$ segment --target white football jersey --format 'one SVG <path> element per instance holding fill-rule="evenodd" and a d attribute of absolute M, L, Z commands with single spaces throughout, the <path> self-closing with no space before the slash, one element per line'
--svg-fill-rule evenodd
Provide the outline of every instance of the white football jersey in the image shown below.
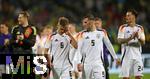
<path fill-rule="evenodd" d="M 118 34 L 118 38 L 125 38 L 125 39 L 130 37 L 132 33 L 133 35 L 134 32 L 138 32 L 139 37 L 137 38 L 135 38 L 131 40 L 127 43 L 121 45 L 122 59 L 125 59 L 123 58 L 128 59 L 141 59 L 141 54 L 142 50 L 141 49 L 141 45 L 138 39 L 139 38 L 143 39 L 144 40 L 145 40 L 145 36 L 143 27 L 142 26 L 137 24 L 133 27 L 131 27 L 127 24 L 123 24 L 125 25 L 120 26 Z"/>
<path fill-rule="evenodd" d="M 71 64 L 70 60 L 69 59 L 69 54 L 71 45 L 70 44 L 70 40 L 69 36 L 65 35 L 67 34 L 59 35 L 61 34 L 58 34 L 54 35 L 51 37 L 49 42 L 47 44 L 46 42 L 45 48 L 49 48 L 49 51 L 52 56 L 52 60 L 54 61 L 52 61 L 54 66 L 60 68 L 64 67 L 65 66 L 70 66 Z"/>
<path fill-rule="evenodd" d="M 45 44 L 48 38 L 48 36 L 40 37 L 38 34 L 36 37 L 36 41 L 34 46 L 32 48 L 34 54 L 44 54 L 44 52 Z"/>
<path fill-rule="evenodd" d="M 103 44 L 104 42 L 106 46 L 115 60 L 117 57 L 111 43 L 108 38 L 107 33 L 103 30 L 101 30 L 99 31 L 96 30 L 92 32 L 86 32 L 86 31 L 79 34 L 82 34 L 78 37 L 80 37 L 78 40 L 78 49 L 80 52 L 82 56 L 83 63 L 86 64 L 95 64 L 99 63 L 99 64 L 101 63 L 102 65 L 103 50 Z"/>

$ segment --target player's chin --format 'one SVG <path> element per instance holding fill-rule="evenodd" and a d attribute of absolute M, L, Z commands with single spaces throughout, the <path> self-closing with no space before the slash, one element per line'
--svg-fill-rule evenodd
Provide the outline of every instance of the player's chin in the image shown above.
<path fill-rule="evenodd" d="M 66 31 L 61 31 L 62 34 L 66 33 L 64 32 Z"/>
<path fill-rule="evenodd" d="M 23 23 L 19 21 L 18 24 L 21 25 Z"/>

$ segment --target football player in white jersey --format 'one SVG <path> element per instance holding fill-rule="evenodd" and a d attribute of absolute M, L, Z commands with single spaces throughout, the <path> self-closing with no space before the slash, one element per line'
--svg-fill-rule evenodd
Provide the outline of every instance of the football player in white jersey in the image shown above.
<path fill-rule="evenodd" d="M 69 59 L 69 54 L 71 46 L 71 45 L 75 48 L 77 48 L 77 43 L 73 37 L 68 31 L 67 28 L 69 23 L 68 19 L 64 17 L 60 17 L 58 23 L 58 29 L 56 34 L 51 36 L 50 39 L 50 40 L 45 46 L 47 52 L 49 49 L 49 54 L 51 55 L 45 55 L 48 56 L 49 65 L 50 65 L 52 70 L 54 79 L 70 79 L 70 74 L 72 66 L 71 65 L 71 61 Z M 53 57 L 50 57 L 51 56 Z M 53 62 L 50 62 L 51 61 Z"/>
<path fill-rule="evenodd" d="M 136 23 L 137 12 L 133 9 L 129 9 L 128 11 L 127 9 L 126 16 L 126 20 L 127 24 L 124 24 L 120 26 L 118 34 L 118 42 L 120 43 L 122 48 L 121 47 L 122 57 L 122 63 L 120 77 L 122 77 L 124 79 L 129 79 L 130 75 L 134 75 L 135 77 L 135 79 L 140 79 L 142 78 L 143 66 L 141 54 L 142 50 L 141 49 L 141 44 L 142 46 L 145 42 L 145 37 L 144 30 L 142 26 L 137 24 Z"/>
<path fill-rule="evenodd" d="M 48 38 L 52 33 L 53 29 L 52 26 L 48 25 L 41 27 L 38 28 L 38 34 L 36 36 L 36 41 L 34 46 L 32 47 L 33 53 L 37 55 L 38 56 L 40 56 L 44 55 L 45 45 L 46 41 L 47 43 Z M 41 79 L 44 79 L 48 77 L 47 74 L 50 74 L 50 72 L 46 73 L 43 73 L 45 74 L 41 76 Z"/>
<path fill-rule="evenodd" d="M 106 46 L 112 55 L 115 60 L 117 60 L 117 57 L 110 41 L 107 36 L 106 32 L 103 30 L 100 31 L 96 30 L 95 23 L 94 19 L 89 18 L 88 22 L 88 26 L 86 31 L 84 31 L 78 35 L 80 38 L 78 42 L 78 49 L 81 53 L 82 57 L 82 64 L 79 64 L 78 67 L 80 72 L 82 69 L 82 79 L 105 79 L 105 71 L 103 65 L 103 60 L 102 56 L 103 52 L 103 42 L 104 42 Z"/>
<path fill-rule="evenodd" d="M 52 26 L 47 25 L 43 27 L 40 27 L 38 30 L 38 34 L 36 36 L 36 40 L 35 44 L 32 48 L 34 54 L 40 54 L 40 55 L 44 54 L 44 50 L 45 48 L 44 47 L 46 46 L 44 46 L 46 42 L 48 37 L 52 34 L 52 29 L 53 31 Z"/>
<path fill-rule="evenodd" d="M 69 55 L 71 61 L 73 65 L 72 72 L 72 76 L 74 79 L 78 79 L 78 74 L 77 65 L 78 53 L 76 53 L 77 51 L 77 49 L 76 49 L 72 47 L 71 46 L 70 55 L 69 53 L 70 57 Z M 75 39 L 76 39 L 77 34 L 78 34 L 76 30 L 76 24 L 72 23 L 71 22 L 68 26 L 68 31 L 72 34 Z"/>
<path fill-rule="evenodd" d="M 103 62 L 105 70 L 106 75 L 106 79 L 110 79 L 109 76 L 109 63 L 108 58 L 109 52 L 106 47 L 104 43 L 103 50 L 103 52 L 104 62 Z M 102 19 L 98 17 L 96 17 L 95 20 L 95 25 L 97 29 L 98 30 L 105 30 L 107 32 L 105 29 L 103 29 L 102 24 Z"/>

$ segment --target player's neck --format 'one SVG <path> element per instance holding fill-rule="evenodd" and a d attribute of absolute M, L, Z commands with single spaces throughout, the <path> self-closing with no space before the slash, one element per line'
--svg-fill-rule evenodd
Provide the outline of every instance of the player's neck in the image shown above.
<path fill-rule="evenodd" d="M 92 29 L 87 29 L 87 31 L 92 32 L 96 30 L 95 28 L 90 28 Z"/>
<path fill-rule="evenodd" d="M 103 28 L 99 27 L 96 29 L 100 30 Z"/>
<path fill-rule="evenodd" d="M 25 23 L 21 25 L 24 27 L 27 27 L 29 25 L 28 22 L 23 22 Z"/>
<path fill-rule="evenodd" d="M 97 29 L 102 29 L 102 26 L 97 26 Z"/>
<path fill-rule="evenodd" d="M 43 38 L 47 36 L 44 34 L 40 34 L 40 38 Z"/>
<path fill-rule="evenodd" d="M 94 27 L 90 30 L 93 31 L 97 30 L 96 29 L 96 27 Z"/>
<path fill-rule="evenodd" d="M 130 28 L 131 27 L 133 27 L 137 24 L 134 22 L 133 22 L 129 23 Z"/>
<path fill-rule="evenodd" d="M 64 33 L 58 31 L 58 34 L 63 35 Z"/>
<path fill-rule="evenodd" d="M 9 33 L 7 30 L 4 34 L 4 35 L 8 35 Z"/>

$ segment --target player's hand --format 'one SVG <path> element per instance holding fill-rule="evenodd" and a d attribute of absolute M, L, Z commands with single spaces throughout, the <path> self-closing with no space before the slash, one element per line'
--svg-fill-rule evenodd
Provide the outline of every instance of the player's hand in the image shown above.
<path fill-rule="evenodd" d="M 73 71 L 73 76 L 75 76 L 75 78 L 79 78 L 79 72 L 77 71 Z"/>
<path fill-rule="evenodd" d="M 71 35 L 69 31 L 68 32 L 67 30 L 66 35 Z"/>
<path fill-rule="evenodd" d="M 20 40 L 23 40 L 24 39 L 24 35 L 22 33 L 20 36 Z"/>
<path fill-rule="evenodd" d="M 120 59 L 116 59 L 116 63 L 118 67 L 119 66 L 121 65 L 121 60 Z"/>
<path fill-rule="evenodd" d="M 135 32 L 135 33 L 134 37 L 137 38 L 138 38 L 138 32 Z"/>
<path fill-rule="evenodd" d="M 17 40 L 23 40 L 24 39 L 24 35 L 22 33 L 21 35 L 17 35 Z"/>
<path fill-rule="evenodd" d="M 9 39 L 5 39 L 4 42 L 5 47 L 7 45 L 9 45 Z"/>
<path fill-rule="evenodd" d="M 16 38 L 18 41 L 20 39 L 20 35 L 17 35 Z"/>
<path fill-rule="evenodd" d="M 64 33 L 67 34 L 65 35 L 71 36 L 71 33 L 68 31 Z"/>
<path fill-rule="evenodd" d="M 82 64 L 78 64 L 77 67 L 79 72 L 81 72 L 83 68 L 83 65 Z"/>
<path fill-rule="evenodd" d="M 138 38 L 138 32 L 134 32 L 132 33 L 130 38 L 133 39 Z"/>
<path fill-rule="evenodd" d="M 54 65 L 50 62 L 47 63 L 48 67 L 52 68 L 53 66 Z"/>

